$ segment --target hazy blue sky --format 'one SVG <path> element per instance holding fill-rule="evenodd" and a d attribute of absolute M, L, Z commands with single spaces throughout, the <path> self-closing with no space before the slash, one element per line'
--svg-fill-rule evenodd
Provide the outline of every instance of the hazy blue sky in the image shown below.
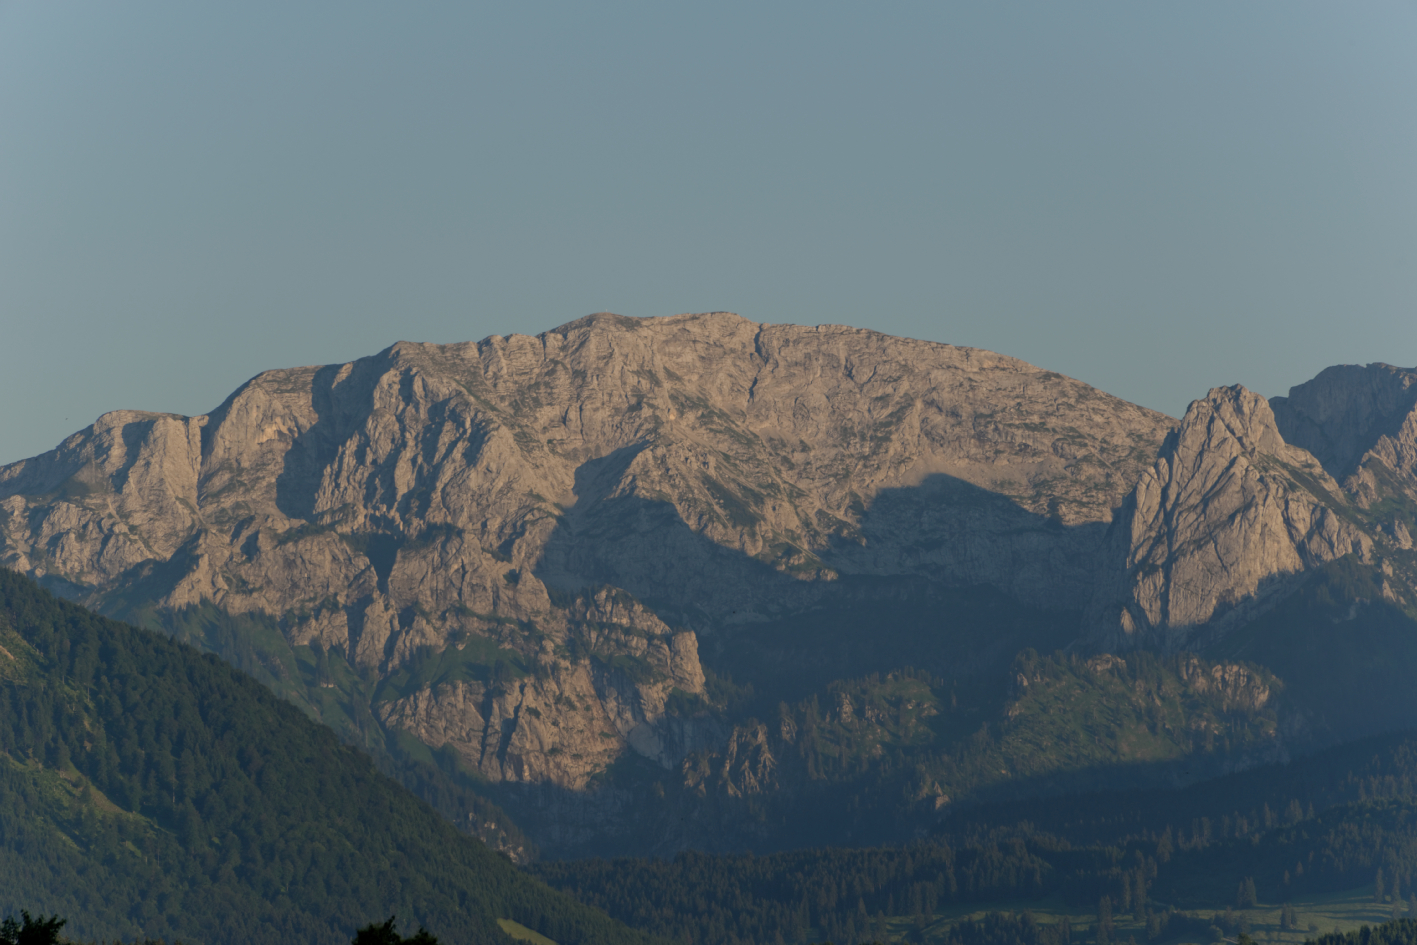
<path fill-rule="evenodd" d="M 723 309 L 766 322 L 843 323 L 1009 353 L 1175 415 L 1212 385 L 1239 382 L 1272 395 L 1336 362 L 1417 363 L 1417 8 L 1408 3 L 579 3 L 0 3 L 0 463 L 39 453 L 111 408 L 205 413 L 258 370 L 369 355 L 397 340 L 453 341 L 544 330 L 599 309 L 640 316 Z"/>

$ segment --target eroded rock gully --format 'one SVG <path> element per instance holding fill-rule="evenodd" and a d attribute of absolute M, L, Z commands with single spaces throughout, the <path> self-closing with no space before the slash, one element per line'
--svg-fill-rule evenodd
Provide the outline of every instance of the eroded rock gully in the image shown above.
<path fill-rule="evenodd" d="M 1352 553 L 1366 560 L 1373 552 L 1373 539 L 1353 520 L 1340 487 L 1309 452 L 1285 443 L 1267 400 L 1239 386 L 1213 389 L 1206 398 L 1193 402 L 1178 428 L 1168 437 L 1154 466 L 1141 477 L 1112 534 L 1116 552 L 1125 564 L 1106 581 L 1092 607 L 1093 626 L 1103 649 L 1129 649 L 1143 646 L 1173 651 L 1197 644 L 1245 621 L 1306 570 Z"/>
<path fill-rule="evenodd" d="M 112 614 L 206 606 L 272 620 L 290 645 L 339 654 L 377 685 L 371 711 L 384 726 L 450 750 L 486 779 L 578 788 L 630 751 L 673 773 L 719 764 L 745 792 L 775 783 L 766 730 L 732 730 L 714 716 L 699 653 L 709 635 L 720 648 L 767 620 L 871 599 L 873 581 L 904 578 L 938 587 L 990 586 L 1031 607 L 1085 615 L 1076 630 L 1099 649 L 1180 648 L 1233 623 L 1285 587 L 1287 578 L 1340 556 L 1412 544 L 1402 521 L 1378 535 L 1352 512 L 1396 491 L 1417 497 L 1413 374 L 1383 367 L 1333 369 L 1271 406 L 1242 388 L 1217 389 L 1175 420 L 1001 354 L 833 326 L 766 325 L 718 312 L 642 320 L 597 314 L 534 337 L 515 335 L 456 345 L 401 344 L 349 364 L 270 371 L 255 377 L 206 417 L 110 412 L 45 455 L 0 468 L 0 563 Z"/>

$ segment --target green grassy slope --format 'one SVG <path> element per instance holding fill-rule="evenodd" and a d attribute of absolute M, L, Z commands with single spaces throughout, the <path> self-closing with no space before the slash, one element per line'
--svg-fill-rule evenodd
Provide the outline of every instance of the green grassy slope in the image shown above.
<path fill-rule="evenodd" d="M 379 773 L 371 761 L 257 682 L 218 660 L 150 632 L 108 620 L 55 598 L 19 576 L 0 570 L 0 905 L 67 915 L 66 933 L 83 938 L 153 935 L 193 942 L 346 942 L 357 926 L 397 913 L 405 924 L 422 924 L 447 942 L 509 942 L 496 920 L 508 918 L 564 944 L 641 941 L 641 936 L 517 871 L 507 860 L 454 829 L 427 806 Z"/>
<path fill-rule="evenodd" d="M 1088 659 L 1060 654 L 1043 657 L 1029 650 L 1017 657 L 997 693 L 960 685 L 911 669 L 830 683 L 823 692 L 792 705 L 779 704 L 763 722 L 748 720 L 736 730 L 736 763 L 725 765 L 722 754 L 693 755 L 684 766 L 688 790 L 644 798 L 645 820 L 682 818 L 706 794 L 729 830 L 742 830 L 743 846 L 763 852 L 795 846 L 897 842 L 930 828 L 952 810 L 986 801 L 1187 782 L 1282 756 L 1275 699 L 1283 686 L 1261 668 L 1236 664 L 1218 665 L 1192 656 L 1158 657 L 1144 653 Z M 744 772 L 762 776 L 772 789 L 757 792 Z M 744 825 L 762 825 L 768 842 L 757 842 Z"/>
<path fill-rule="evenodd" d="M 487 794 L 487 785 L 464 773 L 453 752 L 438 753 L 402 733 L 386 731 L 371 712 L 371 701 L 377 701 L 408 679 L 406 672 L 382 684 L 370 672 L 359 673 L 338 651 L 328 652 L 317 646 L 291 646 L 274 618 L 259 614 L 232 615 L 208 602 L 173 610 L 157 610 L 147 603 L 136 607 L 118 599 L 107 601 L 104 612 L 128 623 L 163 634 L 216 655 L 261 682 L 315 720 L 328 726 L 347 744 L 358 747 L 371 756 L 380 770 L 435 807 L 451 822 L 522 862 L 536 857 L 536 846 Z M 485 666 L 473 668 L 491 671 L 492 659 Z M 310 614 L 296 614 L 293 619 L 305 619 Z"/>

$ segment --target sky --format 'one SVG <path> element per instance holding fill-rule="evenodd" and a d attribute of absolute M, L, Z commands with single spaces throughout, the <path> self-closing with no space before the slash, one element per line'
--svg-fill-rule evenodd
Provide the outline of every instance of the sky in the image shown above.
<path fill-rule="evenodd" d="M 842 324 L 1007 353 L 1175 416 L 1218 383 L 1278 395 L 1332 363 L 1417 362 L 1417 3 L 615 3 L 81 3 L 0 1 L 0 464 L 41 453 L 113 408 L 205 414 L 248 378 L 267 368 L 348 361 L 402 340 L 451 342 L 546 330 L 598 310 L 643 317 L 725 309 L 762 323 Z"/>

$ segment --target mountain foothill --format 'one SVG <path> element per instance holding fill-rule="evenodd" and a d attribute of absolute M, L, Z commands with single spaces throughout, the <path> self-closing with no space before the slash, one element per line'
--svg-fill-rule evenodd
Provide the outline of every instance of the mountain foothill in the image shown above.
<path fill-rule="evenodd" d="M 204 417 L 113 411 L 43 455 L 0 467 L 0 566 L 9 570 L 0 665 L 15 718 L 6 751 L 8 856 L 58 830 L 74 848 L 52 847 L 53 877 L 99 866 L 125 890 L 124 849 L 158 872 L 179 861 L 215 888 L 234 876 L 229 912 L 257 915 L 285 896 L 281 922 L 319 937 L 349 930 L 293 898 L 294 868 L 237 827 L 239 810 L 283 823 L 260 774 L 272 725 L 339 770 L 303 779 L 314 793 L 362 777 L 360 803 L 411 804 L 383 845 L 414 842 L 460 851 L 442 860 L 531 882 L 524 900 L 556 895 L 508 859 L 630 922 L 644 903 L 597 873 L 554 864 L 578 857 L 667 857 L 945 844 L 951 864 L 976 856 L 982 812 L 1050 810 L 1067 799 L 1187 791 L 1417 726 L 1417 548 L 1417 369 L 1338 365 L 1270 400 L 1237 385 L 1209 390 L 1177 420 L 1005 355 L 844 327 L 758 324 L 728 313 L 635 319 L 600 313 L 547 332 L 448 345 L 402 343 L 352 363 L 264 371 Z M 596 939 L 565 897 L 507 916 L 510 893 L 478 905 L 479 922 L 562 923 L 564 941 Z M 871 914 L 902 902 L 950 899 L 944 868 L 861 904 Z M 1042 890 L 1113 889 L 1096 869 L 1036 865 Z M 170 723 L 129 718 L 137 678 L 171 702 Z M 449 929 L 445 913 L 390 892 L 379 903 Z M 177 691 L 203 673 L 242 693 L 223 702 Z M 1140 845 L 1152 826 L 1068 842 Z M 1186 888 L 1175 866 L 1146 870 L 1140 882 Z M 857 902 L 844 900 L 834 924 L 775 925 L 844 932 Z M 91 926 L 105 935 L 133 930 L 132 910 Z M 185 740 L 224 761 L 186 769 Z M 435 902 L 457 883 L 444 874 L 419 879 Z M 680 881 L 645 865 L 645 884 L 666 889 Z M 1177 862 L 1216 855 L 1201 843 Z M 669 921 L 639 927 L 681 936 Z"/>

